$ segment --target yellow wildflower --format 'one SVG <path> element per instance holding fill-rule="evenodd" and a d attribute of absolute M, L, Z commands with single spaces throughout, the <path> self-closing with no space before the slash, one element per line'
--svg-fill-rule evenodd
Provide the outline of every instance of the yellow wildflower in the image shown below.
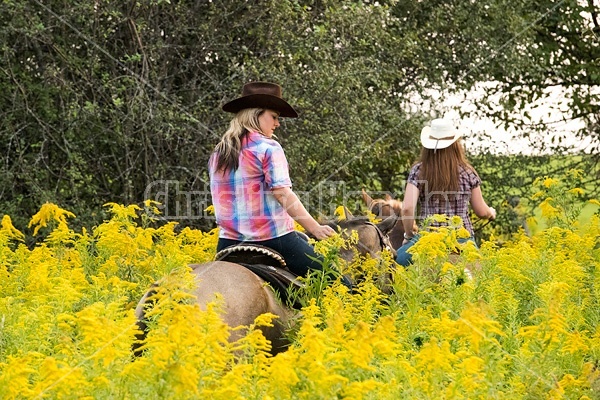
<path fill-rule="evenodd" d="M 449 262 L 444 262 L 441 269 L 441 273 L 444 274 L 454 269 L 455 265 Z"/>
<path fill-rule="evenodd" d="M 479 351 L 482 344 L 489 341 L 493 341 L 495 336 L 505 336 L 501 324 L 487 316 L 488 310 L 482 306 L 476 306 L 468 303 L 465 309 L 464 309 L 458 322 L 460 331 L 466 337 L 467 337 L 475 352 Z"/>
<path fill-rule="evenodd" d="M 542 197 L 547 194 L 543 191 L 539 191 L 534 194 L 533 194 L 531 198 L 535 200 L 536 199 Z"/>
<path fill-rule="evenodd" d="M 208 213 L 210 215 L 214 215 L 215 213 L 214 205 L 211 205 L 207 207 L 204 211 Z"/>
<path fill-rule="evenodd" d="M 463 222 L 461 217 L 459 216 L 452 216 L 449 221 L 450 222 L 450 226 L 457 228 L 463 227 Z"/>
<path fill-rule="evenodd" d="M 382 221 L 382 219 L 378 218 L 378 216 L 373 213 L 369 210 L 366 211 L 366 216 L 368 217 L 369 221 L 370 221 L 377 224 L 378 223 Z"/>
<path fill-rule="evenodd" d="M 294 347 L 285 352 L 281 353 L 274 357 L 267 369 L 265 377 L 261 381 L 269 390 L 270 393 L 277 393 L 279 398 L 291 398 L 291 388 L 299 382 L 301 382 L 294 368 L 297 361 L 297 351 Z"/>
<path fill-rule="evenodd" d="M 0 393 L 2 398 L 12 398 L 31 397 L 35 393 L 31 390 L 30 381 L 32 375 L 37 372 L 35 368 L 32 367 L 31 362 L 32 361 L 30 356 L 22 357 L 17 357 L 10 355 L 6 359 L 6 363 L 0 363 Z"/>
<path fill-rule="evenodd" d="M 579 188 L 575 188 L 568 190 L 569 195 L 570 194 L 578 195 L 582 195 L 586 192 L 583 189 Z"/>
<path fill-rule="evenodd" d="M 61 224 L 67 225 L 66 217 L 74 217 L 76 216 L 72 213 L 63 209 L 52 203 L 45 203 L 38 212 L 31 219 L 28 226 L 29 227 L 35 226 L 34 230 L 33 235 L 37 234 L 40 228 L 46 227 L 50 221 L 55 221 Z"/>
<path fill-rule="evenodd" d="M 22 233 L 13 226 L 10 216 L 4 215 L 2 219 L 0 232 L 0 236 L 4 236 L 10 239 L 15 239 L 19 241 L 24 241 L 24 234 Z"/>
<path fill-rule="evenodd" d="M 421 260 L 426 263 L 434 263 L 436 259 L 446 257 L 448 254 L 448 247 L 446 241 L 447 232 L 444 229 L 437 232 L 422 232 L 421 238 L 407 252 L 412 253 L 415 261 Z"/>
<path fill-rule="evenodd" d="M 337 216 L 339 220 L 344 220 L 348 217 L 346 213 L 347 210 L 345 206 L 341 205 L 337 207 L 334 212 L 334 216 Z"/>
<path fill-rule="evenodd" d="M 576 179 L 580 179 L 584 177 L 584 171 L 581 169 L 569 169 L 566 174 L 566 175 Z"/>
<path fill-rule="evenodd" d="M 457 230 L 456 234 L 457 238 L 462 239 L 460 238 L 464 238 L 465 239 L 470 237 L 471 236 L 469 231 L 463 227 L 461 227 Z M 462 224 L 462 221 L 461 222 Z"/>
<path fill-rule="evenodd" d="M 557 179 L 546 177 L 543 182 L 543 185 L 547 188 L 549 188 L 553 186 L 558 184 L 560 181 Z"/>
<path fill-rule="evenodd" d="M 146 209 L 146 210 L 151 212 L 153 216 L 157 216 L 161 214 L 161 211 L 156 207 L 162 205 L 162 203 L 149 199 L 148 199 L 144 201 L 144 205 Z"/>
<path fill-rule="evenodd" d="M 302 232 L 306 232 L 304 228 L 304 227 L 301 226 L 298 222 L 294 220 L 294 229 L 297 231 Z"/>
<path fill-rule="evenodd" d="M 542 202 L 539 206 L 541 210 L 542 216 L 549 218 L 551 218 L 560 215 L 561 211 L 557 208 L 552 205 L 553 198 L 549 197 Z"/>
<path fill-rule="evenodd" d="M 441 223 L 445 223 L 448 221 L 448 217 L 446 215 L 442 214 L 435 214 L 431 217 L 434 222 Z"/>
<path fill-rule="evenodd" d="M 140 207 L 134 204 L 132 205 L 126 206 L 111 202 L 104 204 L 104 206 L 109 207 L 112 213 L 116 219 L 121 220 L 125 220 L 137 217 L 137 213 L 140 209 Z"/>
<path fill-rule="evenodd" d="M 451 352 L 449 341 L 443 341 L 440 345 L 435 337 L 432 340 L 424 345 L 419 353 L 415 357 L 415 359 L 419 368 L 424 371 L 428 371 L 449 372 L 453 370 L 453 364 L 457 359 L 456 355 Z"/>
<path fill-rule="evenodd" d="M 561 349 L 561 352 L 571 354 L 579 353 L 583 354 L 587 354 L 590 348 L 587 342 L 588 338 L 580 332 L 568 332 L 566 335 L 566 339 L 565 343 Z"/>
<path fill-rule="evenodd" d="M 479 357 L 474 356 L 470 356 L 463 359 L 463 360 L 458 366 L 464 369 L 467 374 L 476 374 L 482 371 L 484 366 L 484 360 Z"/>

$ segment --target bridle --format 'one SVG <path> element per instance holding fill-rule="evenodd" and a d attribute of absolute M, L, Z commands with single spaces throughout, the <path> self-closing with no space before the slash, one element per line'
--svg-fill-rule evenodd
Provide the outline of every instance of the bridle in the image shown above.
<path fill-rule="evenodd" d="M 386 249 L 391 252 L 394 258 L 396 257 L 397 253 L 395 249 L 391 246 L 391 243 L 388 236 L 383 234 L 383 233 L 377 225 L 369 221 L 368 221 L 364 224 L 370 225 L 374 227 L 378 235 L 380 241 L 381 249 L 382 250 Z"/>

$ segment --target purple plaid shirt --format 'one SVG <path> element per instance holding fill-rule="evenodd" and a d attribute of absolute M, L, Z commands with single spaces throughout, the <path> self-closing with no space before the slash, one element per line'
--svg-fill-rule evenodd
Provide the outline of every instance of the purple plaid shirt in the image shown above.
<path fill-rule="evenodd" d="M 242 147 L 239 157 L 239 168 L 234 171 L 216 171 L 217 158 L 214 152 L 209 161 L 209 167 L 211 194 L 217 223 L 220 228 L 218 237 L 235 240 L 262 241 L 282 236 L 294 230 L 294 221 L 275 198 L 271 191 L 272 189 L 293 186 L 289 176 L 287 160 L 281 146 L 277 141 L 268 138 L 256 132 L 250 132 L 242 139 Z"/>
<path fill-rule="evenodd" d="M 465 228 L 474 236 L 473 226 L 468 213 L 472 189 L 481 185 L 481 180 L 475 171 L 473 170 L 460 167 L 459 178 L 459 190 L 455 193 L 446 192 L 442 193 L 430 191 L 426 182 L 420 179 L 421 162 L 413 166 L 406 181 L 416 186 L 419 190 L 419 213 L 418 218 L 422 220 L 435 214 L 444 214 L 448 216 L 460 216 L 464 223 Z M 432 226 L 440 226 L 440 223 L 432 223 Z"/>

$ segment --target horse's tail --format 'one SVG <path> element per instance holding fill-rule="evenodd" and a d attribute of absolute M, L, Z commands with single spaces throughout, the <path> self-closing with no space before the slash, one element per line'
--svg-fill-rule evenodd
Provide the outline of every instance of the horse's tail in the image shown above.
<path fill-rule="evenodd" d="M 157 293 L 156 289 L 158 286 L 155 282 L 147 293 L 142 298 L 136 307 L 135 314 L 137 319 L 136 324 L 138 328 L 138 332 L 135 334 L 135 338 L 131 349 L 135 358 L 142 355 L 143 351 L 142 347 L 144 346 L 148 330 L 147 319 L 145 318 L 146 310 L 154 306 L 156 300 L 153 298 Z"/>

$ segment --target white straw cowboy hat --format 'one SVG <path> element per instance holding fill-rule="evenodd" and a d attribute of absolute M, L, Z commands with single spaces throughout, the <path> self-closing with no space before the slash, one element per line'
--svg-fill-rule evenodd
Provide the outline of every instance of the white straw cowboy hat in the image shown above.
<path fill-rule="evenodd" d="M 429 126 L 424 127 L 421 132 L 421 142 L 424 148 L 436 150 L 447 148 L 460 138 L 463 134 L 457 129 L 456 129 L 451 121 L 446 119 L 434 119 Z"/>
<path fill-rule="evenodd" d="M 222 106 L 223 111 L 235 113 L 248 108 L 255 108 L 270 109 L 279 112 L 281 117 L 297 118 L 298 114 L 282 97 L 282 91 L 280 86 L 274 83 L 262 82 L 251 82 L 244 85 L 242 91 L 242 96 L 229 102 Z"/>

